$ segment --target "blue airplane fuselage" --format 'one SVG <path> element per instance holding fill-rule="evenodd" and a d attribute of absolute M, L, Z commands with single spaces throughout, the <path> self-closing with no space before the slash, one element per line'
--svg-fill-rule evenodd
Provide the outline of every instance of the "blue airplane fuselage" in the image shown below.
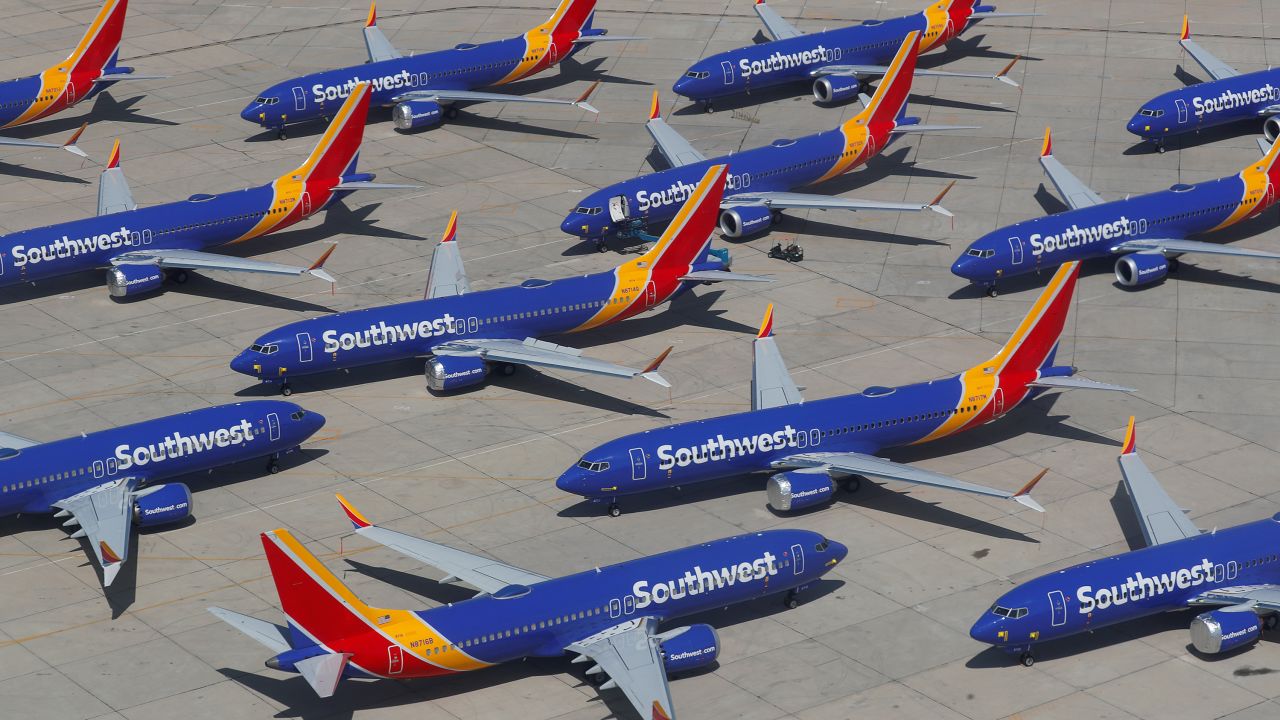
<path fill-rule="evenodd" d="M 146 484 L 256 458 L 284 453 L 300 445 L 324 424 L 324 417 L 292 403 L 272 400 L 246 402 L 217 406 L 22 448 L 0 450 L 0 516 L 18 513 L 51 512 L 53 503 L 102 484 L 126 478 L 139 478 Z"/>
<path fill-rule="evenodd" d="M 1002 595 L 972 626 L 971 637 L 1017 654 L 1029 650 L 1033 644 L 1077 634 L 1163 612 L 1184 609 L 1200 594 L 1222 587 L 1280 583 L 1280 555 L 1273 554 L 1280 539 L 1280 515 L 1267 519 L 1096 560 L 1060 570 L 1027 582 Z"/>
<path fill-rule="evenodd" d="M 1128 131 L 1142 138 L 1159 142 L 1168 137 L 1244 120 L 1263 121 L 1269 115 L 1262 112 L 1269 108 L 1273 109 L 1270 115 L 1279 114 L 1274 110 L 1280 107 L 1280 69 L 1268 69 L 1222 79 L 1205 82 L 1166 92 L 1143 104 L 1126 125 Z"/>

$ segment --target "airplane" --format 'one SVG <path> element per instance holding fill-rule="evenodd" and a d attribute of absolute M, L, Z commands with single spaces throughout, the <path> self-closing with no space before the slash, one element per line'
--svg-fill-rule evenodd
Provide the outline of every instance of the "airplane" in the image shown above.
<path fill-rule="evenodd" d="M 479 44 L 461 43 L 451 49 L 406 56 L 397 51 L 376 24 L 376 3 L 371 3 L 364 34 L 369 59 L 364 64 L 313 73 L 277 83 L 263 91 L 241 111 L 241 118 L 275 132 L 284 140 L 287 125 L 328 117 L 356 83 L 369 82 L 373 85 L 372 100 L 376 106 L 391 107 L 394 125 L 400 130 L 423 129 L 457 117 L 457 103 L 512 102 L 573 106 L 594 113 L 599 112 L 586 101 L 599 83 L 595 83 L 575 101 L 478 91 L 474 88 L 497 86 L 532 76 L 577 53 L 584 46 L 598 42 L 635 40 L 639 37 L 606 36 L 607 30 L 593 28 L 596 0 L 562 0 L 549 20 L 517 37 Z"/>
<path fill-rule="evenodd" d="M 708 167 L 675 220 L 647 252 L 609 271 L 553 281 L 530 279 L 517 286 L 472 292 L 456 241 L 457 213 L 453 214 L 442 239 L 435 249 L 423 300 L 337 313 L 295 322 L 264 334 L 231 361 L 231 369 L 269 383 L 280 383 L 283 394 L 291 394 L 290 378 L 400 359 L 426 357 L 426 387 L 438 393 L 479 384 L 494 367 L 509 376 L 517 365 L 541 366 L 627 378 L 639 376 L 668 388 L 668 382 L 657 372 L 670 347 L 642 371 L 584 356 L 580 350 L 537 339 L 543 336 L 587 330 L 628 318 L 667 302 L 696 284 L 729 280 L 766 281 L 770 278 L 729 272 L 728 254 L 711 250 L 710 241 L 727 171 L 724 165 Z"/>
<path fill-rule="evenodd" d="M 985 18 L 1031 16 L 1037 13 L 1000 13 L 992 6 L 976 6 L 974 0 L 939 0 L 920 13 L 887 20 L 868 20 L 856 25 L 805 34 L 783 18 L 763 0 L 756 0 L 753 8 L 763 23 L 769 41 L 711 55 L 693 64 L 672 88 L 675 93 L 703 104 L 706 111 L 711 113 L 715 99 L 786 84 L 812 82 L 814 98 L 823 103 L 836 103 L 870 92 L 868 79 L 888 73 L 894 51 L 912 31 L 920 35 L 920 53 L 941 47 L 973 24 Z M 998 74 L 951 72 L 914 68 L 915 76 L 963 77 L 993 79 L 1018 87 L 1007 75 L 1019 58 L 1015 58 Z"/>
<path fill-rule="evenodd" d="M 671 168 L 618 183 L 592 193 L 561 223 L 562 232 L 593 240 L 602 251 L 608 232 L 630 233 L 650 224 L 663 222 L 675 214 L 694 184 L 710 164 L 729 164 L 731 168 L 719 222 L 722 233 L 734 239 L 760 232 L 780 221 L 782 208 L 911 211 L 932 210 L 950 218 L 951 213 L 938 204 L 950 186 L 928 203 L 870 201 L 791 192 L 791 188 L 825 181 L 861 166 L 901 134 L 966 129 L 970 126 L 927 126 L 904 114 L 917 54 L 919 33 L 911 32 L 901 44 L 886 75 L 863 110 L 837 128 L 797 139 L 781 139 L 765 146 L 708 160 L 663 120 L 655 91 L 646 128 Z"/>
<path fill-rule="evenodd" d="M 12 128 L 47 117 L 89 99 L 118 82 L 129 80 L 161 79 L 165 76 L 134 74 L 133 68 L 117 65 L 120 45 L 128 0 L 107 0 L 71 54 L 64 60 L 38 74 L 0 83 L 0 129 Z M 87 157 L 76 143 L 87 122 L 67 142 L 60 144 L 0 136 L 0 145 L 63 149 L 81 157 Z"/>
<path fill-rule="evenodd" d="M 1140 524 L 1146 547 L 1059 570 L 1024 583 L 1002 595 L 971 627 L 970 636 L 1018 657 L 1024 667 L 1034 665 L 1033 645 L 1161 613 L 1192 608 L 1209 608 L 1190 622 L 1192 646 L 1202 655 L 1216 655 L 1252 645 L 1264 630 L 1274 630 L 1280 618 L 1280 555 L 1273 553 L 1280 515 L 1204 534 L 1190 519 L 1187 512 L 1167 494 L 1136 452 L 1135 421 L 1131 416 L 1119 461 L 1124 487 Z"/>
<path fill-rule="evenodd" d="M 222 194 L 196 194 L 183 201 L 138 208 L 120 165 L 120 145 L 118 139 L 100 179 L 97 216 L 0 236 L 0 287 L 29 283 L 81 271 L 106 267 L 108 293 L 115 298 L 133 297 L 160 289 L 168 276 L 178 283 L 185 282 L 189 270 L 221 270 L 287 275 L 308 275 L 335 282 L 323 267 L 334 246 L 309 268 L 204 252 L 205 248 L 241 243 L 285 228 L 307 218 L 354 191 L 370 189 L 412 189 L 418 186 L 374 183 L 372 174 L 355 171 L 368 103 L 368 84 L 362 84 L 354 90 L 304 164 L 267 184 Z"/>
<path fill-rule="evenodd" d="M 1268 69 L 1242 74 L 1191 39 L 1188 16 L 1184 15 L 1180 44 L 1213 79 L 1164 93 L 1143 104 L 1125 126 L 1129 132 L 1153 143 L 1159 153 L 1165 152 L 1166 138 L 1243 120 L 1262 120 L 1263 134 L 1269 142 L 1275 142 L 1280 133 L 1280 69 Z"/>
<path fill-rule="evenodd" d="M 212 606 L 208 611 L 277 654 L 266 661 L 267 668 L 300 674 L 321 698 L 332 697 L 341 678 L 404 678 L 433 677 L 474 670 L 524 658 L 574 656 L 573 663 L 593 663 L 586 674 L 607 676 L 599 690 L 619 689 L 642 718 L 675 719 L 668 678 L 671 674 L 704 668 L 715 662 L 721 647 L 715 628 L 704 623 L 659 630 L 662 625 L 681 617 L 783 592 L 787 608 L 797 608 L 800 594 L 846 557 L 847 547 L 812 531 L 793 529 L 768 530 L 717 540 L 556 578 L 374 525 L 342 496 L 337 496 L 358 535 L 448 574 L 441 583 L 465 582 L 481 592 L 470 599 L 416 612 L 367 606 L 285 528 L 263 533 L 261 537 L 287 627 Z"/>
<path fill-rule="evenodd" d="M 1169 189 L 1107 202 L 1082 182 L 1053 156 L 1051 131 L 1047 127 L 1040 157 L 1041 166 L 1070 209 L 1061 213 L 1024 221 L 991 232 L 971 243 L 950 268 L 955 275 L 985 287 L 987 295 L 996 297 L 998 280 L 1055 267 L 1058 263 L 1119 255 L 1114 268 L 1117 284 L 1131 289 L 1159 282 L 1178 268 L 1180 254 L 1200 253 L 1280 260 L 1279 254 L 1187 239 L 1191 235 L 1218 230 L 1259 215 L 1276 202 L 1276 189 L 1280 183 L 1280 167 L 1276 163 L 1280 143 L 1267 147 L 1263 158 L 1232 176 L 1191 184 L 1177 183 Z"/>
<path fill-rule="evenodd" d="M 778 511 L 802 510 L 832 500 L 838 483 L 856 491 L 863 476 L 902 481 L 1012 500 L 1039 512 L 1044 509 L 1028 495 L 1044 472 L 1015 492 L 974 484 L 876 456 L 881 450 L 931 441 L 990 422 L 1049 389 L 1133 390 L 1073 376 L 1077 369 L 1053 364 L 1076 284 L 1078 264 L 1061 267 L 1009 340 L 990 360 L 950 377 L 898 387 L 872 386 L 860 393 L 806 402 L 786 367 L 773 338 L 773 312 L 770 304 L 755 342 L 750 411 L 662 427 L 628 435 L 589 450 L 555 481 L 559 489 L 598 502 L 607 500 L 609 516 L 620 516 L 619 497 L 759 472 L 772 472 L 767 484 L 768 504 Z"/>
<path fill-rule="evenodd" d="M 109 587 L 129 556 L 132 526 L 151 527 L 186 521 L 192 514 L 192 497 L 187 485 L 164 480 L 267 456 L 269 473 L 280 472 L 279 457 L 295 450 L 325 424 L 325 418 L 287 401 L 263 400 L 216 406 L 45 443 L 8 433 L 0 433 L 0 516 L 28 513 L 55 513 L 54 518 L 69 518 L 62 526 L 79 528 L 70 537 L 85 538 L 102 570 L 102 586 Z"/>

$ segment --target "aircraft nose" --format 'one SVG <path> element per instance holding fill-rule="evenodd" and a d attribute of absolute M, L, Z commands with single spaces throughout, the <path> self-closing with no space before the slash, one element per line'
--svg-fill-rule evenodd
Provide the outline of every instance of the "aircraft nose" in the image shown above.
<path fill-rule="evenodd" d="M 991 645 L 997 645 L 1001 643 L 998 634 L 1001 623 L 1001 619 L 989 613 L 986 613 L 974 623 L 970 631 L 970 635 L 974 640 Z"/>
<path fill-rule="evenodd" d="M 828 540 L 828 552 L 834 556 L 835 562 L 839 563 L 847 557 L 848 553 L 848 547 L 837 541 Z"/>
<path fill-rule="evenodd" d="M 258 105 L 254 103 L 251 103 L 244 108 L 240 114 L 241 118 L 247 121 L 255 123 L 259 123 L 259 114 L 261 111 Z"/>
<path fill-rule="evenodd" d="M 581 473 L 576 470 L 576 468 L 571 468 L 560 475 L 556 481 L 556 487 L 564 492 L 581 496 L 585 496 L 584 485 L 584 479 Z"/>
<path fill-rule="evenodd" d="M 309 433 L 313 433 L 317 431 L 325 425 L 327 421 L 323 415 L 317 412 L 311 411 L 307 411 L 307 414 L 304 416 L 304 420 L 307 421 L 309 429 Z"/>
<path fill-rule="evenodd" d="M 961 256 L 951 265 L 951 272 L 955 275 L 962 278 L 970 280 L 976 279 L 973 276 L 974 264 L 969 256 Z"/>
<path fill-rule="evenodd" d="M 260 374 L 260 361 L 256 359 L 257 353 L 252 354 L 246 350 L 235 356 L 230 362 L 230 367 L 233 371 L 255 377 Z"/>
<path fill-rule="evenodd" d="M 686 97 L 691 97 L 691 92 L 693 88 L 693 78 L 683 77 L 675 82 L 672 89 L 675 94 Z"/>

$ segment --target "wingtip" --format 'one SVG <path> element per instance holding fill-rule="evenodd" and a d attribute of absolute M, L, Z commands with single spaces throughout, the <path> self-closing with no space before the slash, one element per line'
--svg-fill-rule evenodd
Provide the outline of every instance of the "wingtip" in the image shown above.
<path fill-rule="evenodd" d="M 453 210 L 441 240 L 441 243 L 453 242 L 456 240 L 458 211 Z"/>
<path fill-rule="evenodd" d="M 366 22 L 366 27 L 373 27 L 377 25 L 376 6 L 376 2 L 371 2 Z"/>
<path fill-rule="evenodd" d="M 74 146 L 87 128 L 89 122 L 85 121 L 81 125 L 70 137 L 64 144 L 64 146 Z"/>
<path fill-rule="evenodd" d="M 655 700 L 652 705 L 652 713 L 651 720 L 671 720 L 671 717 L 663 707 L 659 701 Z M 763 0 L 757 0 L 757 4 L 763 4 Z"/>
<path fill-rule="evenodd" d="M 112 150 L 109 156 L 106 168 L 109 169 L 118 168 L 120 161 L 120 140 L 117 138 L 114 143 Z"/>
<path fill-rule="evenodd" d="M 1016 82 L 1006 76 L 1018 62 L 1023 57 L 1019 54 L 1014 57 L 1000 72 L 995 75 L 995 78 L 1001 81 L 1016 87 L 1021 87 Z"/>
<path fill-rule="evenodd" d="M 759 331 L 758 330 L 757 339 L 769 337 L 773 336 L 773 322 L 774 306 L 771 302 L 766 309 Z"/>
<path fill-rule="evenodd" d="M 1184 14 L 1180 36 L 1180 40 L 1186 40 L 1190 39 L 1189 20 L 1189 14 Z"/>
<path fill-rule="evenodd" d="M 118 554 L 114 551 L 106 541 L 100 541 L 99 543 L 104 569 L 105 570 L 107 565 L 114 565 L 120 563 L 121 559 Z"/>
<path fill-rule="evenodd" d="M 652 94 L 651 105 L 649 116 L 649 120 L 659 119 L 661 116 L 661 112 L 659 98 L 659 92 L 655 89 Z"/>
<path fill-rule="evenodd" d="M 1019 490 L 1010 497 L 1023 505 L 1039 512 L 1045 512 L 1043 507 L 1040 504 L 1030 497 L 1030 492 L 1049 472 L 1049 468 L 1044 468 L 1031 480 Z"/>
<path fill-rule="evenodd" d="M 1120 453 L 1122 456 L 1134 453 L 1136 450 L 1136 439 L 1135 416 L 1130 416 L 1123 445 Z"/>
<path fill-rule="evenodd" d="M 308 268 L 308 272 L 315 272 L 313 271 L 321 270 L 326 262 L 336 249 L 336 243 L 334 243 Z"/>
<path fill-rule="evenodd" d="M 658 356 L 643 370 L 641 374 L 655 373 L 673 350 L 673 346 L 669 346 Z"/>
<path fill-rule="evenodd" d="M 334 494 L 348 518 L 356 529 L 360 529 L 372 526 L 372 524 L 363 514 L 347 501 L 343 495 L 339 494 Z"/>
<path fill-rule="evenodd" d="M 1047 157 L 1052 155 L 1052 146 L 1051 127 L 1047 126 L 1044 135 L 1041 153 L 1041 157 Z"/>
<path fill-rule="evenodd" d="M 600 85 L 600 81 L 596 80 L 581 94 L 575 102 L 578 105 L 585 106 L 593 111 L 596 111 L 586 102 L 597 89 Z"/>

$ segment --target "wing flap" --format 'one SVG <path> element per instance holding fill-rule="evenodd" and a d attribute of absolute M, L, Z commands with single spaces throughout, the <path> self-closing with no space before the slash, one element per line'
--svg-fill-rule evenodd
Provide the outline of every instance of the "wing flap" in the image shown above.
<path fill-rule="evenodd" d="M 762 205 L 769 208 L 788 209 L 851 210 L 910 212 L 929 210 L 951 217 L 950 212 L 938 204 L 941 196 L 930 203 L 889 202 L 836 197 L 805 193 L 783 192 L 758 192 L 734 195 L 722 201 L 722 207 L 727 208 L 739 206 Z"/>
<path fill-rule="evenodd" d="M 1215 243 L 1175 238 L 1144 238 L 1122 242 L 1112 247 L 1111 251 L 1116 253 L 1127 252 L 1159 252 L 1165 254 L 1195 253 L 1270 259 L 1280 259 L 1280 254 L 1264 251 L 1254 250 Z"/>
<path fill-rule="evenodd" d="M 465 90 L 443 89 L 430 89 L 407 92 L 392 98 L 392 102 L 399 102 L 407 100 L 425 100 L 439 102 L 509 102 L 574 106 L 592 113 L 599 113 L 587 100 L 599 84 L 597 80 L 578 98 L 574 100 L 515 95 Z"/>
<path fill-rule="evenodd" d="M 617 377 L 631 378 L 639 376 L 668 388 L 670 384 L 657 373 L 657 367 L 669 352 L 670 348 L 645 369 L 636 369 L 584 356 L 580 350 L 533 338 L 527 338 L 522 341 L 507 339 L 487 339 L 470 338 L 437 345 L 432 351 L 437 355 L 479 357 L 487 360 L 586 372 Z"/>
<path fill-rule="evenodd" d="M 183 249 L 162 249 L 126 252 L 111 258 L 112 265 L 153 263 L 163 268 L 230 271 L 299 276 L 309 274 L 332 283 L 337 281 L 323 269 L 323 264 L 334 250 L 335 244 L 315 263 L 309 267 L 294 266 L 285 264 Z"/>
<path fill-rule="evenodd" d="M 1227 587 L 1218 588 L 1205 592 L 1189 601 L 1190 605 L 1209 605 L 1238 607 L 1242 610 L 1280 611 L 1280 586 L 1267 584 L 1259 585 Z"/>
<path fill-rule="evenodd" d="M 626 622 L 566 646 L 567 651 L 576 652 L 595 661 L 600 669 L 607 674 L 610 680 L 628 699 L 641 717 L 674 717 L 669 685 L 660 650 L 660 641 L 656 638 L 657 618 L 647 617 Z"/>
<path fill-rule="evenodd" d="M 1072 377 L 1046 377 L 1027 383 L 1029 386 L 1059 389 L 1089 389 L 1124 392 L 1136 392 L 1136 389 L 1127 387 L 1099 382 L 1087 378 L 1071 376 Z"/>

